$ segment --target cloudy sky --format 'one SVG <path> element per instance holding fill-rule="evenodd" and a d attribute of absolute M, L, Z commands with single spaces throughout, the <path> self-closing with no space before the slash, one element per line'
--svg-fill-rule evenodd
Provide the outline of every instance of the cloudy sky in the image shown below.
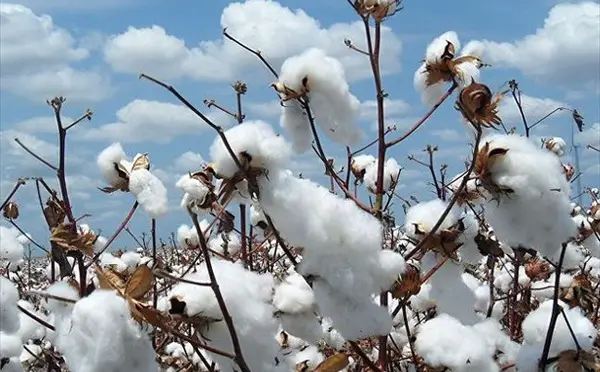
<path fill-rule="evenodd" d="M 51 178 L 51 172 L 19 148 L 13 139 L 17 138 L 51 163 L 57 163 L 56 125 L 45 100 L 59 94 L 67 97 L 63 120 L 68 123 L 89 108 L 94 111 L 94 118 L 70 131 L 68 146 L 68 179 L 76 215 L 91 214 L 85 221 L 110 236 L 132 204 L 131 194 L 102 195 L 95 186 L 102 186 L 95 160 L 98 153 L 113 142 L 121 142 L 129 155 L 148 151 L 155 170 L 168 186 L 172 210 L 159 224 L 159 234 L 164 237 L 188 219 L 178 208 L 179 194 L 173 186 L 179 175 L 195 168 L 206 158 L 215 134 L 161 88 L 137 77 L 142 72 L 170 82 L 221 126 L 232 125 L 230 118 L 201 105 L 206 98 L 231 107 L 235 101 L 230 83 L 241 79 L 249 85 L 243 104 L 247 118 L 267 120 L 279 131 L 279 106 L 269 85 L 273 78 L 255 58 L 222 37 L 223 26 L 242 41 L 258 49 L 277 69 L 287 57 L 319 46 L 344 64 L 354 94 L 362 101 L 360 120 L 369 137 L 374 138 L 375 111 L 372 80 L 367 58 L 343 45 L 346 38 L 360 47 L 364 44 L 363 27 L 346 1 L 250 0 L 245 2 L 180 0 L 175 3 L 162 0 L 26 0 L 0 4 L 0 80 L 1 86 L 0 115 L 0 153 L 1 201 L 9 193 L 18 177 L 42 176 Z M 600 185 L 600 154 L 584 148 L 588 143 L 600 147 L 600 8 L 597 2 L 562 2 L 554 0 L 492 2 L 469 0 L 446 2 L 435 0 L 406 0 L 404 9 L 386 22 L 382 50 L 385 91 L 389 94 L 386 123 L 397 127 L 397 137 L 427 111 L 413 87 L 413 75 L 422 60 L 428 42 L 445 31 L 456 30 L 463 44 L 478 39 L 486 45 L 485 61 L 493 66 L 483 72 L 483 80 L 496 92 L 510 79 L 517 79 L 522 90 L 525 113 L 532 122 L 558 107 L 576 108 L 586 117 L 585 133 L 575 135 L 580 150 L 583 185 Z M 422 156 L 426 144 L 438 145 L 437 162 L 449 164 L 452 174 L 460 170 L 469 153 L 469 139 L 450 101 L 409 140 L 394 148 L 391 154 L 404 166 L 401 194 L 432 198 L 426 184 L 428 173 L 406 157 L 411 154 Z M 18 223 L 43 241 L 46 233 L 35 197 L 35 188 L 32 182 L 17 197 L 22 216 Z M 533 136 L 561 136 L 570 142 L 572 123 L 568 111 L 553 117 L 534 129 Z M 316 158 L 300 155 L 291 166 L 306 177 L 321 180 L 323 171 Z M 508 127 L 523 125 L 515 105 L 509 98 L 502 103 L 501 116 Z M 147 230 L 149 219 L 141 211 L 130 225 L 135 234 Z M 328 155 L 342 159 L 345 149 L 327 143 Z"/>

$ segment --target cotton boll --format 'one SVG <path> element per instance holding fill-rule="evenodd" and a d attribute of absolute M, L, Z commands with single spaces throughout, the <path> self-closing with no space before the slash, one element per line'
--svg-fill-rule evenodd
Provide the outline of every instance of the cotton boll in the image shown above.
<path fill-rule="evenodd" d="M 562 175 L 561 164 L 556 156 L 534 145 L 529 139 L 515 135 L 495 135 L 484 138 L 483 144 L 489 143 L 490 149 L 497 148 L 509 149 L 506 154 L 493 161 L 489 168 L 492 181 L 499 186 L 512 189 L 514 191 L 507 196 L 500 195 L 497 202 L 490 202 L 486 207 L 486 217 L 499 239 L 511 246 L 521 245 L 533 248 L 545 256 L 553 254 L 556 250 L 556 245 L 566 241 L 576 233 L 576 227 L 570 215 L 571 210 L 569 197 L 570 185 Z"/>
<path fill-rule="evenodd" d="M 578 268 L 585 258 L 585 255 L 582 246 L 574 242 L 568 242 L 565 248 L 565 254 L 563 260 L 563 269 L 567 270 L 570 269 L 574 269 Z M 559 249 L 551 258 L 557 262 L 558 262 L 562 248 Z"/>
<path fill-rule="evenodd" d="M 560 157 L 564 156 L 566 151 L 567 145 L 565 141 L 565 140 L 560 137 L 552 137 L 548 139 L 547 139 L 544 144 L 547 149 L 552 152 L 559 157 Z"/>
<path fill-rule="evenodd" d="M 24 346 L 19 358 L 20 362 L 25 365 L 29 365 L 38 359 L 42 357 L 43 350 L 41 346 L 33 344 L 29 344 Z M 27 349 L 26 351 L 25 346 Z"/>
<path fill-rule="evenodd" d="M 250 207 L 250 222 L 253 226 L 257 226 L 258 225 L 262 222 L 263 223 L 267 223 L 265 214 L 257 203 L 253 203 Z"/>
<path fill-rule="evenodd" d="M 455 372 L 500 371 L 499 367 L 494 363 L 493 358 L 495 348 L 487 342 L 486 338 L 474 328 L 463 325 L 457 320 L 446 314 L 441 314 L 426 322 L 419 327 L 415 344 L 415 351 L 424 358 L 425 362 L 433 367 L 444 366 L 450 368 Z"/>
<path fill-rule="evenodd" d="M 300 364 L 305 365 L 310 371 L 317 367 L 320 363 L 324 361 L 325 359 L 323 355 L 316 346 L 310 346 L 296 353 L 294 353 L 292 357 L 288 359 L 290 363 L 289 367 L 293 370 L 297 370 L 296 366 Z"/>
<path fill-rule="evenodd" d="M 383 191 L 386 192 L 390 190 L 393 184 L 397 183 L 400 173 L 400 168 L 396 160 L 392 158 L 389 158 L 384 165 L 384 172 Z M 366 167 L 363 180 L 367 188 L 370 192 L 375 193 L 377 189 L 377 174 L 378 170 L 377 159 Z"/>
<path fill-rule="evenodd" d="M 24 249 L 23 244 L 19 241 L 19 237 L 21 234 L 19 230 L 15 228 L 11 228 L 0 225 L 0 260 L 4 260 L 9 262 L 15 264 L 22 259 L 24 253 Z"/>
<path fill-rule="evenodd" d="M 229 144 L 238 158 L 241 152 L 245 152 L 252 157 L 251 166 L 259 168 L 264 168 L 269 170 L 279 168 L 286 163 L 289 158 L 291 150 L 283 138 L 275 133 L 270 125 L 262 121 L 247 121 L 242 124 L 238 125 L 227 130 L 225 134 Z M 227 149 L 220 138 L 217 138 L 210 148 L 210 153 L 217 173 L 224 177 L 229 178 L 239 170 Z"/>
<path fill-rule="evenodd" d="M 199 237 L 196 231 L 195 227 L 191 227 L 187 225 L 183 224 L 177 230 L 177 239 L 179 247 L 183 249 L 190 247 L 198 247 L 200 244 Z M 202 229 L 202 222 L 201 225 L 201 231 Z"/>
<path fill-rule="evenodd" d="M 472 40 L 474 41 L 470 41 L 462 48 L 461 52 L 461 56 L 472 56 L 481 59 L 483 59 L 484 54 L 485 50 L 485 44 L 480 41 L 476 40 Z"/>
<path fill-rule="evenodd" d="M 168 208 L 167 191 L 161 180 L 144 168 L 140 168 L 131 172 L 129 180 L 129 188 L 131 192 L 135 196 L 137 201 L 152 218 L 157 218 L 165 214 Z"/>
<path fill-rule="evenodd" d="M 433 275 L 429 280 L 431 287 L 430 295 L 435 300 L 438 313 L 445 313 L 451 316 L 466 325 L 471 325 L 476 323 L 479 319 L 475 312 L 474 306 L 475 302 L 475 295 L 469 288 L 462 279 L 462 270 L 461 266 L 449 260 L 442 265 Z M 455 300 L 460 297 L 460 301 Z"/>
<path fill-rule="evenodd" d="M 432 230 L 446 209 L 447 207 L 447 203 L 439 199 L 434 199 L 434 200 L 419 203 L 409 208 L 406 214 L 404 223 L 406 234 L 412 238 L 419 240 L 423 236 L 417 233 L 416 227 L 418 226 L 419 230 L 426 233 Z M 447 229 L 456 224 L 459 220 L 458 210 L 454 207 L 444 219 L 437 231 Z"/>
<path fill-rule="evenodd" d="M 251 370 L 262 371 L 285 371 L 274 365 L 274 359 L 278 353 L 279 347 L 273 338 L 278 328 L 277 320 L 273 317 L 274 309 L 270 304 L 274 282 L 273 277 L 269 274 L 259 274 L 246 270 L 241 264 L 213 258 L 211 261 L 218 284 L 228 310 L 232 317 L 244 356 Z M 180 313 L 178 309 L 183 308 L 183 314 L 188 316 L 201 315 L 210 319 L 221 320 L 223 316 L 213 291 L 210 287 L 186 283 L 178 283 L 169 293 L 168 297 L 171 301 L 169 309 L 170 313 Z M 212 322 L 202 334 L 210 345 L 221 349 L 225 349 L 231 346 L 231 336 L 224 321 Z M 210 281 L 205 264 L 201 264 L 196 273 L 189 274 L 184 278 L 191 281 L 205 283 Z M 215 355 L 214 360 L 218 362 L 223 371 L 233 369 L 235 364 L 231 359 Z"/>
<path fill-rule="evenodd" d="M 117 272 L 124 273 L 127 269 L 127 264 L 119 258 L 114 256 L 110 253 L 104 252 L 99 256 L 100 266 L 105 267 L 110 267 L 114 268 Z"/>
<path fill-rule="evenodd" d="M 0 358 L 11 358 L 20 356 L 22 348 L 21 340 L 17 334 L 10 334 L 0 330 Z M 1 370 L 4 372 L 4 369 Z"/>
<path fill-rule="evenodd" d="M 415 295 L 411 298 L 411 308 L 416 311 L 423 312 L 436 306 L 435 300 L 431 299 L 431 284 L 426 283 L 421 286 L 420 292 Z"/>
<path fill-rule="evenodd" d="M 377 305 L 370 299 L 348 297 L 337 294 L 335 289 L 331 287 L 326 283 L 318 281 L 313 283 L 313 289 L 319 308 L 323 314 L 327 314 L 331 319 L 336 328 L 345 339 L 350 340 L 356 340 L 374 336 L 389 334 L 393 326 L 392 318 L 386 309 Z"/>
<path fill-rule="evenodd" d="M 234 255 L 241 250 L 241 241 L 239 236 L 234 232 L 228 233 L 221 233 L 219 234 L 208 242 L 208 246 L 211 250 L 219 253 L 225 255 Z"/>
<path fill-rule="evenodd" d="M 432 106 L 436 104 L 445 93 L 445 85 L 443 82 L 437 83 L 431 85 L 427 85 L 427 74 L 426 65 L 424 62 L 415 72 L 413 80 L 413 84 L 415 89 L 420 95 L 422 103 L 426 106 Z"/>
<path fill-rule="evenodd" d="M 127 302 L 114 291 L 96 290 L 90 295 L 78 301 L 73 308 L 70 320 L 70 327 L 59 327 L 58 332 L 57 349 L 62 352 L 70 370 L 74 372 L 127 371 L 145 372 L 158 370 L 158 366 L 155 360 L 155 353 L 147 336 L 142 333 L 138 325 L 131 317 Z"/>
<path fill-rule="evenodd" d="M 28 315 L 20 311 L 19 316 L 19 327 L 18 334 L 21 338 L 22 342 L 25 343 L 29 340 L 40 340 L 44 338 L 46 334 L 46 327 L 40 324 L 37 320 L 33 319 Z M 44 314 L 37 312 L 32 304 L 28 301 L 20 300 L 18 304 L 23 308 L 35 315 L 38 319 L 46 320 L 46 316 Z"/>
<path fill-rule="evenodd" d="M 13 333 L 19 329 L 19 313 L 17 307 L 17 303 L 19 299 L 18 291 L 14 284 L 10 280 L 3 276 L 0 276 L 0 331 L 4 332 Z"/>
<path fill-rule="evenodd" d="M 74 301 L 79 300 L 79 294 L 72 286 L 65 282 L 56 282 L 46 289 L 47 293 L 58 298 L 63 298 Z M 70 314 L 73 307 L 72 303 L 51 298 L 48 298 L 41 302 L 45 308 L 53 313 L 62 320 Z"/>
<path fill-rule="evenodd" d="M 527 315 L 522 324 L 523 338 L 525 344 L 530 345 L 543 345 L 545 340 L 553 306 L 552 301 L 544 301 L 538 308 Z M 569 309 L 562 301 L 558 304 L 563 308 L 568 321 L 579 344 L 583 350 L 591 350 L 596 336 L 596 330 L 593 323 L 582 314 L 581 309 L 577 307 Z M 549 356 L 554 356 L 562 351 L 571 349 L 575 350 L 576 346 L 567 324 L 562 316 L 559 315 L 553 335 Z"/>
<path fill-rule="evenodd" d="M 283 313 L 279 315 L 282 328 L 289 334 L 311 343 L 316 344 L 323 338 L 323 331 L 321 326 L 318 321 L 317 317 L 312 313 L 289 314 Z"/>
<path fill-rule="evenodd" d="M 453 44 L 456 51 L 460 50 L 461 45 L 458 36 L 456 32 L 452 31 L 448 31 L 437 37 L 430 42 L 426 49 L 426 54 L 425 58 L 426 62 L 431 63 L 435 63 L 440 62 L 443 54 L 448 42 Z"/>
<path fill-rule="evenodd" d="M 350 92 L 342 63 L 336 59 L 326 55 L 325 51 L 315 48 L 311 48 L 300 54 L 289 58 L 282 65 L 278 83 L 298 93 L 303 91 L 305 82 L 311 110 L 317 124 L 328 137 L 337 142 L 347 145 L 355 144 L 361 139 L 362 135 L 356 124 L 359 112 L 360 101 Z M 300 135 L 296 143 L 304 146 L 298 148 L 307 150 L 306 142 L 307 135 L 305 130 L 295 127 L 291 134 Z M 297 107 L 292 106 L 292 114 L 300 115 Z M 301 118 L 297 117 L 293 122 L 299 127 Z M 305 126 L 310 125 L 305 117 Z"/>
<path fill-rule="evenodd" d="M 275 288 L 273 299 L 273 304 L 277 310 L 289 314 L 296 314 L 300 313 L 311 312 L 315 305 L 315 299 L 314 294 L 311 288 L 302 276 L 296 273 L 294 273 L 286 277 L 286 279 Z"/>
<path fill-rule="evenodd" d="M 111 185 L 116 185 L 122 180 L 115 168 L 115 163 L 118 164 L 126 158 L 126 155 L 120 143 L 113 143 L 102 151 L 97 158 L 97 164 L 100 170 L 102 177 Z"/>
<path fill-rule="evenodd" d="M 120 258 L 123 263 L 125 264 L 128 269 L 135 269 L 138 265 L 142 259 L 142 255 L 136 252 L 130 251 L 123 253 Z"/>

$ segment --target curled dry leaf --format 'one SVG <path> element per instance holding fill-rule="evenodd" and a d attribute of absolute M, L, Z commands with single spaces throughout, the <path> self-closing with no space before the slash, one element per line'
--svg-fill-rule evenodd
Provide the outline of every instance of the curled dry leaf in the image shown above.
<path fill-rule="evenodd" d="M 497 240 L 481 232 L 480 232 L 475 236 L 474 240 L 480 253 L 483 255 L 487 255 L 495 257 L 504 257 L 504 251 L 501 249 L 500 244 Z"/>
<path fill-rule="evenodd" d="M 573 277 L 573 280 L 568 288 L 562 290 L 560 296 L 562 300 L 572 308 L 575 307 L 580 307 L 585 313 L 589 315 L 594 313 L 595 305 L 594 305 L 598 300 L 597 295 L 594 294 L 594 288 L 588 277 L 584 273 L 579 273 Z"/>
<path fill-rule="evenodd" d="M 139 265 L 136 269 L 131 276 L 126 282 L 124 292 L 125 296 L 130 297 L 136 300 L 140 300 L 152 289 L 154 281 L 154 276 L 151 269 L 145 265 Z"/>
<path fill-rule="evenodd" d="M 96 239 L 96 235 L 90 231 L 83 233 L 79 231 L 71 229 L 69 224 L 62 223 L 52 228 L 50 240 L 65 251 L 78 251 L 90 256 L 92 256 L 94 252 L 94 244 Z"/>
<path fill-rule="evenodd" d="M 317 366 L 313 372 L 338 372 L 345 368 L 349 365 L 349 360 L 348 356 L 344 353 L 336 353 L 328 358 Z"/>
<path fill-rule="evenodd" d="M 557 372 L 579 372 L 581 371 L 600 372 L 600 361 L 590 352 L 583 350 L 578 351 L 574 350 L 565 350 L 559 354 L 559 357 L 557 363 Z"/>
<path fill-rule="evenodd" d="M 51 197 L 46 201 L 46 206 L 43 211 L 46 221 L 49 227 L 53 228 L 63 223 L 66 217 L 64 202 L 53 197 Z"/>

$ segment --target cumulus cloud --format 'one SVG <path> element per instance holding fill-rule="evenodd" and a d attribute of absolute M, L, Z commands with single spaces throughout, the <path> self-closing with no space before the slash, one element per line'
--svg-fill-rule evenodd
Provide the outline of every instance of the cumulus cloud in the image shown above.
<path fill-rule="evenodd" d="M 57 95 L 67 96 L 70 101 L 98 101 L 104 99 L 111 93 L 110 80 L 100 72 L 76 69 L 69 64 L 86 60 L 90 55 L 88 50 L 78 46 L 76 41 L 69 32 L 56 26 L 49 15 L 38 15 L 24 5 L 0 3 L 1 30 L 0 35 L 0 44 L 2 48 L 0 59 L 2 66 L 0 73 L 1 89 L 22 97 L 43 102 L 47 98 Z"/>
<path fill-rule="evenodd" d="M 261 51 L 268 60 L 277 67 L 289 56 L 300 53 L 310 47 L 315 47 L 327 50 L 329 55 L 339 59 L 346 68 L 348 77 L 352 82 L 371 76 L 368 58 L 346 47 L 343 39 L 351 39 L 354 44 L 361 48 L 365 47 L 364 29 L 361 20 L 350 23 L 337 23 L 327 27 L 321 26 L 318 21 L 301 10 L 292 10 L 272 0 L 249 0 L 242 3 L 232 3 L 225 8 L 221 16 L 221 25 L 242 42 Z M 189 77 L 198 80 L 231 81 L 252 68 L 262 68 L 256 57 L 243 50 L 232 42 L 223 38 L 216 40 L 202 41 L 196 46 L 188 46 L 184 40 L 170 34 L 158 24 L 143 28 L 130 27 L 124 32 L 110 37 L 104 49 L 104 58 L 116 71 L 126 73 L 147 73 L 163 79 Z M 400 66 L 399 57 L 401 50 L 401 42 L 387 26 L 382 29 L 382 73 L 387 74 L 399 71 Z"/>
<path fill-rule="evenodd" d="M 600 148 L 600 123 L 596 122 L 588 127 L 581 132 L 576 134 L 575 140 L 578 144 L 586 146 L 590 145 L 597 148 Z"/>
<path fill-rule="evenodd" d="M 525 74 L 546 82 L 566 84 L 586 83 L 592 80 L 596 85 L 591 88 L 597 89 L 600 73 L 598 67 L 600 63 L 599 43 L 600 37 L 600 6 L 595 2 L 588 1 L 579 3 L 563 3 L 555 5 L 550 11 L 542 27 L 537 29 L 535 33 L 527 35 L 511 42 L 482 41 L 485 47 L 485 60 L 494 66 L 516 68 L 520 70 Z"/>
<path fill-rule="evenodd" d="M 77 135 L 84 140 L 111 141 L 118 141 L 124 143 L 131 143 L 148 141 L 158 143 L 167 143 L 180 135 L 197 133 L 209 129 L 208 125 L 187 108 L 181 105 L 158 101 L 135 99 L 117 111 L 116 116 L 118 121 L 95 128 L 91 128 L 81 132 Z M 207 115 L 214 123 L 223 127 L 230 125 L 232 118 L 226 114 L 216 111 Z"/>
<path fill-rule="evenodd" d="M 542 118 L 554 110 L 560 107 L 570 107 L 567 104 L 559 101 L 548 98 L 542 98 L 534 97 L 523 94 L 521 96 L 521 103 L 525 116 L 530 124 Z M 513 99 L 510 95 L 507 95 L 500 104 L 499 109 L 500 116 L 502 119 L 506 127 L 519 126 L 521 122 L 521 115 L 517 106 Z M 556 116 L 569 114 L 569 112 L 564 110 L 555 113 Z"/>

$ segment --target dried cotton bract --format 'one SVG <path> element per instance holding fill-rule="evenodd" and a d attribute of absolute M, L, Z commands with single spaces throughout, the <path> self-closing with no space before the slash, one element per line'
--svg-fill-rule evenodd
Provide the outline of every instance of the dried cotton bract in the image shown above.
<path fill-rule="evenodd" d="M 570 185 L 563 175 L 561 163 L 555 155 L 538 147 L 528 139 L 517 135 L 492 135 L 483 139 L 477 155 L 475 171 L 482 184 L 491 194 L 490 201 L 486 206 L 486 218 L 500 240 L 511 246 L 522 246 L 535 249 L 546 257 L 557 254 L 559 244 L 576 235 L 576 227 L 571 217 L 570 192 Z"/>
<path fill-rule="evenodd" d="M 565 141 L 565 140 L 560 137 L 552 137 L 543 141 L 545 148 L 554 153 L 558 156 L 560 157 L 564 156 L 566 151 L 567 145 Z"/>
<path fill-rule="evenodd" d="M 457 58 L 456 53 L 460 48 L 460 44 L 456 32 L 450 31 L 441 35 L 432 41 L 427 48 L 424 62 L 415 73 L 414 78 L 414 85 L 416 90 L 421 93 L 421 97 L 424 104 L 429 105 L 433 105 L 443 95 L 444 85 L 448 83 L 456 82 L 460 85 L 465 86 L 479 79 L 479 69 L 482 65 L 480 58 L 481 51 L 474 47 L 476 43 L 468 43 L 461 56 Z"/>
<path fill-rule="evenodd" d="M 481 127 L 492 127 L 501 124 L 501 119 L 498 115 L 498 105 L 504 94 L 501 93 L 494 96 L 489 87 L 483 84 L 477 83 L 473 80 L 471 84 L 462 89 L 459 94 L 456 106 L 461 112 L 466 120 L 476 126 Z"/>
<path fill-rule="evenodd" d="M 272 85 L 281 97 L 283 107 L 282 111 L 281 124 L 292 138 L 293 149 L 297 152 L 306 152 L 310 147 L 311 130 L 308 118 L 299 102 L 293 100 L 300 98 L 304 98 L 309 102 L 311 111 L 316 123 L 325 133 L 328 137 L 337 142 L 347 145 L 353 144 L 360 140 L 362 133 L 356 126 L 359 110 L 359 100 L 350 93 L 343 66 L 337 59 L 327 56 L 323 50 L 312 48 L 303 53 L 289 58 L 283 63 L 279 80 Z"/>

